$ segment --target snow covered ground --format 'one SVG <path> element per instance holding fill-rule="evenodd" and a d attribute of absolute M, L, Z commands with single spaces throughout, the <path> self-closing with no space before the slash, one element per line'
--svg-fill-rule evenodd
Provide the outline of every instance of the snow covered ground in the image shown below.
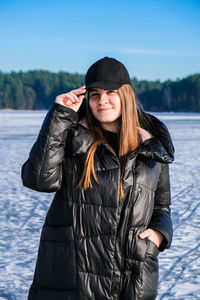
<path fill-rule="evenodd" d="M 22 186 L 20 175 L 21 166 L 27 158 L 31 147 L 35 140 L 43 119 L 46 113 L 42 111 L 0 111 L 0 300 L 26 300 L 29 287 L 32 279 L 39 242 L 41 228 L 49 205 L 54 194 L 45 194 L 32 191 Z M 200 114 L 184 114 L 162 113 L 155 115 L 165 122 L 169 129 L 173 139 L 176 150 L 176 158 L 175 163 L 171 165 L 172 207 L 172 216 L 174 224 L 174 236 L 171 249 L 160 254 L 160 281 L 157 299 L 174 299 L 185 300 L 200 299 Z"/>

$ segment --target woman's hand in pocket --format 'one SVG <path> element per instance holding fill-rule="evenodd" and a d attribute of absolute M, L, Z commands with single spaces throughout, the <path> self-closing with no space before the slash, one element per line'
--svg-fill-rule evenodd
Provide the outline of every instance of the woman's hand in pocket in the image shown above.
<path fill-rule="evenodd" d="M 148 238 L 150 240 L 155 243 L 158 248 L 159 248 L 162 242 L 163 238 L 163 234 L 160 232 L 156 230 L 154 230 L 150 228 L 149 228 L 138 235 L 142 239 Z"/>

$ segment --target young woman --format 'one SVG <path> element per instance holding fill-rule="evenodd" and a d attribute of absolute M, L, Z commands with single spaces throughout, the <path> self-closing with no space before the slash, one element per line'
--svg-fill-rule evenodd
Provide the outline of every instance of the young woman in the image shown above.
<path fill-rule="evenodd" d="M 168 164 L 173 161 L 174 148 L 166 126 L 156 118 L 139 110 L 136 103 L 128 72 L 122 63 L 112 58 L 105 57 L 94 63 L 87 72 L 84 86 L 76 90 L 57 96 L 55 103 L 47 114 L 37 140 L 31 150 L 29 158 L 22 168 L 22 179 L 25 186 L 41 192 L 57 192 L 49 209 L 42 231 L 34 279 L 29 292 L 29 300 L 140 300 L 155 299 L 158 285 L 158 253 L 171 245 L 172 225 L 170 215 L 170 190 Z M 84 117 L 84 104 L 87 109 Z"/>

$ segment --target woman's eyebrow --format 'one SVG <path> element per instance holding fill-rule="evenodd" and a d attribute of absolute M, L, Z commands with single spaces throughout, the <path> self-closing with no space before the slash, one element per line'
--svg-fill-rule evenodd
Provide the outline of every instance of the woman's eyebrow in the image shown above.
<path fill-rule="evenodd" d="M 95 88 L 91 88 L 90 91 L 90 92 L 94 91 L 98 91 L 99 90 Z"/>

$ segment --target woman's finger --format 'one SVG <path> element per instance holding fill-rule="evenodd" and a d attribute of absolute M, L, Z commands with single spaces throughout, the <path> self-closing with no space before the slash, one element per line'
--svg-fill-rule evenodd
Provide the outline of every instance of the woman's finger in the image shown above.
<path fill-rule="evenodd" d="M 148 229 L 143 232 L 139 234 L 139 236 L 142 240 L 143 239 L 147 238 L 156 244 L 158 248 L 160 246 L 163 239 L 163 237 L 162 233 L 156 230 L 150 229 Z"/>
<path fill-rule="evenodd" d="M 85 96 L 85 93 L 84 95 L 80 95 L 79 97 L 79 101 L 82 102 Z"/>
<path fill-rule="evenodd" d="M 69 105 L 74 102 L 75 102 L 75 101 L 73 97 L 70 93 L 66 93 L 68 94 L 64 94 L 63 101 L 65 103 Z"/>
<path fill-rule="evenodd" d="M 143 232 L 139 234 L 139 237 L 142 239 L 144 239 L 150 236 L 152 233 L 151 229 L 148 229 Z"/>
<path fill-rule="evenodd" d="M 76 102 L 79 102 L 79 98 L 72 92 L 70 92 L 66 95 L 69 95 L 75 105 Z"/>
<path fill-rule="evenodd" d="M 77 89 L 71 91 L 76 95 L 79 95 L 87 93 L 86 92 L 86 87 L 84 86 L 81 87 Z"/>

